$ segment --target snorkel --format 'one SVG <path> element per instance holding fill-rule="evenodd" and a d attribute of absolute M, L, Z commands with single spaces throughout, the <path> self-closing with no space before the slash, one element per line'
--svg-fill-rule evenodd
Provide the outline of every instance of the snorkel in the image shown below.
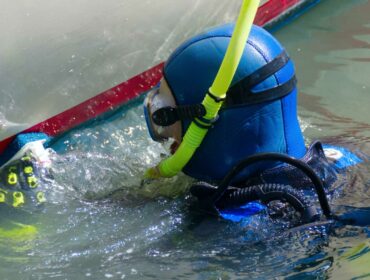
<path fill-rule="evenodd" d="M 172 177 L 179 173 L 191 159 L 197 149 L 201 144 L 209 129 L 217 118 L 218 113 L 226 97 L 226 93 L 230 86 L 242 56 L 246 41 L 249 35 L 259 4 L 260 0 L 244 0 L 235 27 L 231 40 L 219 70 L 213 83 L 205 97 L 202 103 L 206 110 L 206 115 L 201 119 L 195 119 L 190 125 L 184 136 L 182 141 L 176 152 L 171 156 L 161 162 L 156 166 L 149 169 L 145 172 L 145 177 L 149 179 L 157 179 L 163 177 Z"/>

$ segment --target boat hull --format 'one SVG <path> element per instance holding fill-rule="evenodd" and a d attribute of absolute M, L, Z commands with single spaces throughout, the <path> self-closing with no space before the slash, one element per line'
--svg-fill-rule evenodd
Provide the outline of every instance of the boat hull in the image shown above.
<path fill-rule="evenodd" d="M 0 48 L 0 56 L 3 66 L 0 70 L 0 79 L 2 86 L 0 97 L 0 154 L 18 132 L 43 132 L 51 136 L 55 136 L 119 106 L 136 97 L 156 84 L 161 77 L 162 62 L 178 44 L 187 38 L 211 26 L 235 20 L 240 4 L 238 0 L 181 1 L 163 0 L 154 4 L 149 0 L 139 2 L 135 0 L 118 1 L 111 0 L 103 5 L 86 0 L 75 2 L 69 6 L 65 4 L 59 6 L 40 0 L 30 5 L 27 0 L 9 4 L 3 12 L 3 27 L 0 31 L 3 43 Z M 271 25 L 296 8 L 317 1 L 301 0 L 262 0 L 255 22 L 261 26 Z"/>

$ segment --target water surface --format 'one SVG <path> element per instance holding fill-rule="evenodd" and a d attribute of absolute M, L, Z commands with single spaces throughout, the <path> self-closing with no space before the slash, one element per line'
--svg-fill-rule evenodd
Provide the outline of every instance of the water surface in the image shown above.
<path fill-rule="evenodd" d="M 59 139 L 53 146 L 57 152 L 53 157 L 53 178 L 44 182 L 50 192 L 49 201 L 44 208 L 31 215 L 8 213 L 8 217 L 33 226 L 37 233 L 31 230 L 20 236 L 0 237 L 1 279 L 275 279 L 349 279 L 359 277 L 369 277 L 370 226 L 345 226 L 329 231 L 320 226 L 285 236 L 275 236 L 272 227 L 263 215 L 255 217 L 249 225 L 237 224 L 202 216 L 191 211 L 191 199 L 186 192 L 191 180 L 183 175 L 155 183 L 145 182 L 141 179 L 142 172 L 167 154 L 165 147 L 151 141 L 146 130 L 139 99 L 102 122 L 96 122 L 73 131 Z M 318 138 L 324 142 L 346 147 L 364 159 L 364 163 L 349 170 L 341 180 L 345 186 L 332 200 L 333 208 L 341 213 L 350 207 L 366 207 L 370 205 L 370 166 L 367 160 L 370 153 L 370 112 L 368 108 L 370 83 L 370 2 L 326 0 L 304 15 L 275 33 L 296 63 L 300 89 L 299 114 L 307 144 Z M 152 200 L 153 191 L 161 196 Z"/>

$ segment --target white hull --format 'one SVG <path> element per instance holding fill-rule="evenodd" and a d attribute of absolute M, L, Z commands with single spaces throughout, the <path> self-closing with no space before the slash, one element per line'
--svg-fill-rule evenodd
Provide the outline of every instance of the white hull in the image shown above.
<path fill-rule="evenodd" d="M 0 17 L 0 144 L 9 137 L 81 103 L 165 60 L 174 48 L 185 39 L 211 26 L 235 20 L 242 0 L 141 0 L 83 0 L 71 1 L 19 0 L 9 1 L 1 6 Z M 265 0 L 260 3 L 277 7 L 293 3 L 304 2 L 309 0 Z"/>

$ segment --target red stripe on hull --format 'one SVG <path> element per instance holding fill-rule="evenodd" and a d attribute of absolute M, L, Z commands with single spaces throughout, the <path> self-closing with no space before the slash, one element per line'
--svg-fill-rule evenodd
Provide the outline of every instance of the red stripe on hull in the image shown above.
<path fill-rule="evenodd" d="M 142 93 L 150 89 L 159 82 L 162 76 L 163 63 L 158 65 L 122 83 L 80 104 L 26 130 L 25 132 L 43 132 L 50 136 L 55 136 L 87 121 L 97 117 L 111 110 L 113 110 L 119 106 L 138 96 Z"/>
<path fill-rule="evenodd" d="M 285 12 L 285 11 L 298 4 L 304 2 L 304 0 L 275 0 L 277 1 L 270 0 L 264 4 L 260 7 L 259 8 L 258 13 L 254 22 L 257 25 L 263 26 L 264 25 L 275 19 L 280 15 Z"/>
<path fill-rule="evenodd" d="M 163 63 L 162 63 L 118 85 L 63 112 L 46 120 L 31 127 L 22 132 L 42 132 L 50 136 L 55 136 L 67 131 L 83 123 L 99 116 L 111 110 L 113 110 L 119 106 L 138 96 L 143 92 L 147 91 L 159 82 L 162 76 Z M 16 136 L 12 136 L 0 142 L 0 154 L 2 153 L 15 137 Z"/>

